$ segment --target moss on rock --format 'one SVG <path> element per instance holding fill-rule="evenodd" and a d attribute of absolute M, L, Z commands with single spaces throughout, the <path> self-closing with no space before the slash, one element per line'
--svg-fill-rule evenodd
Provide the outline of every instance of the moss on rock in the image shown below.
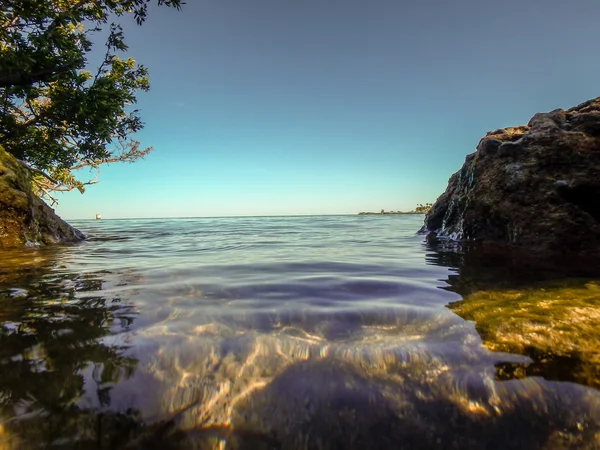
<path fill-rule="evenodd" d="M 26 245 L 47 245 L 59 243 L 71 243 L 83 240 L 85 236 L 58 217 L 50 207 L 32 192 L 30 172 L 12 156 L 0 146 L 0 248 L 18 247 Z"/>
<path fill-rule="evenodd" d="M 549 379 L 575 382 L 600 389 L 600 330 L 597 325 L 600 318 L 600 285 L 598 281 L 567 280 L 542 283 L 520 289 L 478 291 L 468 295 L 463 300 L 447 305 L 451 310 L 466 320 L 473 320 L 485 346 L 494 351 L 524 354 L 532 358 L 533 362 L 523 367 L 512 365 L 500 365 L 499 376 L 507 378 L 521 378 L 525 376 L 542 376 Z"/>

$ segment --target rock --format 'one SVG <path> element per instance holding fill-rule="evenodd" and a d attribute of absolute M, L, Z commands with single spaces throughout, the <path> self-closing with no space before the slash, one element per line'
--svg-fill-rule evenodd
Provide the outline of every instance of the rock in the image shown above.
<path fill-rule="evenodd" d="M 521 354 L 531 358 L 533 363 L 521 364 L 496 365 L 496 369 L 510 369 L 509 373 L 505 373 L 505 379 L 539 376 L 549 379 L 574 382 L 598 389 L 600 385 L 600 331 L 597 326 L 600 315 L 600 283 L 580 280 L 556 280 L 516 289 L 498 289 L 478 291 L 446 306 L 465 320 L 473 321 L 485 347 L 493 351 Z M 514 377 L 515 370 L 522 372 L 521 376 Z"/>
<path fill-rule="evenodd" d="M 450 177 L 447 189 L 437 200 L 425 218 L 425 224 L 419 233 L 430 235 L 435 232 L 435 238 L 506 245 L 529 250 L 582 254 L 593 254 L 600 251 L 600 96 L 566 111 L 560 109 L 535 115 L 526 126 L 514 127 L 492 131 L 482 138 L 475 152 L 467 156 L 463 167 Z"/>
<path fill-rule="evenodd" d="M 520 379 L 527 377 L 542 377 L 549 380 L 573 382 L 600 390 L 600 329 L 597 325 L 600 315 L 600 255 L 587 255 L 552 253 L 542 255 L 523 249 L 473 243 L 459 243 L 443 240 L 427 244 L 428 263 L 450 268 L 444 289 L 458 294 L 460 299 L 445 306 L 465 320 L 472 321 L 485 347 L 492 351 L 519 354 L 530 358 L 529 362 L 502 361 L 502 353 L 497 353 L 498 361 L 495 365 L 496 380 Z"/>
<path fill-rule="evenodd" d="M 32 192 L 31 177 L 28 170 L 13 157 L 0 147 L 0 248 L 20 247 L 27 245 L 47 245 L 59 243 L 73 243 L 85 239 L 84 234 L 69 225 L 54 213 L 52 209 Z"/>

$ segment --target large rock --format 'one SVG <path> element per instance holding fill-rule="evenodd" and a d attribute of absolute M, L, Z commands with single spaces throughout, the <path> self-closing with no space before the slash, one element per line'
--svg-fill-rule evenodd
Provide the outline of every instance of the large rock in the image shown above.
<path fill-rule="evenodd" d="M 476 152 L 468 155 L 462 168 L 450 177 L 447 189 L 437 200 L 425 218 L 425 226 L 420 230 L 430 238 L 444 238 L 459 241 L 476 241 L 550 252 L 597 253 L 600 249 L 600 97 L 565 111 L 561 109 L 535 115 L 526 126 L 507 128 L 490 132 L 479 142 Z"/>
<path fill-rule="evenodd" d="M 32 192 L 30 172 L 12 156 L 0 147 L 0 248 L 20 247 L 26 245 L 46 245 L 60 243 L 71 243 L 80 241 L 85 238 L 84 234 L 69 225 L 57 216 L 52 209 Z"/>

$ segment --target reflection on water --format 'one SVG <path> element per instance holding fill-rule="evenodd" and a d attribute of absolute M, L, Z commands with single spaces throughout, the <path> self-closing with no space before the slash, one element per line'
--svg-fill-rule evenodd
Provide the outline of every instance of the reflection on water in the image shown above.
<path fill-rule="evenodd" d="M 122 302 L 118 297 L 110 298 L 101 295 L 104 273 L 90 273 L 84 274 L 52 273 L 54 268 L 60 264 L 60 251 L 45 250 L 28 251 L 21 255 L 10 254 L 3 262 L 4 279 L 0 291 L 0 417 L 5 419 L 4 432 L 15 432 L 38 444 L 42 447 L 59 443 L 66 438 L 82 439 L 77 426 L 72 426 L 82 412 L 75 404 L 86 391 L 93 393 L 100 408 L 110 407 L 112 386 L 121 380 L 129 378 L 135 370 L 136 359 L 125 354 L 128 346 L 117 337 L 120 330 L 127 330 L 135 315 L 133 307 Z M 17 448 L 25 444 L 19 440 L 12 445 Z M 84 374 L 87 370 L 91 374 L 86 384 Z M 8 275 L 9 267 L 16 267 L 16 271 Z"/>
<path fill-rule="evenodd" d="M 197 219 L 81 222 L 76 225 L 94 238 L 80 246 L 0 255 L 0 449 L 11 448 L 409 448 L 597 448 L 600 444 L 600 392 L 595 389 L 597 376 L 576 376 L 572 357 L 593 353 L 596 346 L 591 310 L 582 311 L 582 330 L 572 328 L 576 316 L 563 302 L 541 299 L 535 284 L 551 269 L 532 269 L 532 276 L 493 256 L 478 260 L 475 253 L 460 253 L 426 246 L 415 234 L 420 217 L 358 217 Z M 579 299 L 574 308 L 595 307 L 595 283 L 584 287 L 562 287 L 560 295 Z M 569 336 L 553 360 L 555 376 L 549 376 L 551 364 L 527 350 L 529 345 L 543 352 L 557 351 L 557 344 L 542 346 L 561 332 Z M 539 305 L 549 305 L 546 336 L 522 327 L 540 320 Z M 593 371 L 597 360 L 585 357 L 579 365 Z M 523 343 L 522 347 L 493 345 L 502 339 Z M 508 298 L 524 292 L 518 306 Z M 499 316 L 484 312 L 491 304 Z M 567 365 L 556 358 L 572 358 Z"/>
<path fill-rule="evenodd" d="M 428 264 L 452 268 L 456 271 L 447 277 L 448 289 L 461 295 L 466 296 L 478 291 L 493 290 L 507 290 L 531 287 L 553 282 L 557 280 L 567 280 L 571 279 L 588 280 L 600 279 L 600 257 L 595 258 L 557 255 L 546 255 L 540 256 L 527 252 L 520 252 L 516 250 L 509 251 L 500 248 L 472 245 L 465 247 L 450 243 L 439 242 L 435 244 L 428 244 L 425 258 Z"/>

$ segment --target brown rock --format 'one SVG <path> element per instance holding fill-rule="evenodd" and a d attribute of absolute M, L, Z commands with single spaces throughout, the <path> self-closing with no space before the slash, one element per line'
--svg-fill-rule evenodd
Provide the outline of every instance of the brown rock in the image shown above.
<path fill-rule="evenodd" d="M 28 170 L 13 157 L 0 147 L 0 248 L 6 248 L 30 245 L 43 245 L 78 242 L 86 238 L 83 234 L 69 225 L 57 216 L 52 209 L 32 192 L 31 177 Z"/>
<path fill-rule="evenodd" d="M 437 200 L 425 218 L 425 225 L 419 232 L 426 234 L 435 233 L 436 238 L 510 245 L 533 250 L 578 253 L 595 253 L 600 251 L 600 97 L 565 111 L 560 109 L 547 113 L 536 114 L 527 126 L 513 127 L 490 132 L 480 141 L 475 152 L 467 156 L 463 167 L 450 178 L 447 189 Z"/>

